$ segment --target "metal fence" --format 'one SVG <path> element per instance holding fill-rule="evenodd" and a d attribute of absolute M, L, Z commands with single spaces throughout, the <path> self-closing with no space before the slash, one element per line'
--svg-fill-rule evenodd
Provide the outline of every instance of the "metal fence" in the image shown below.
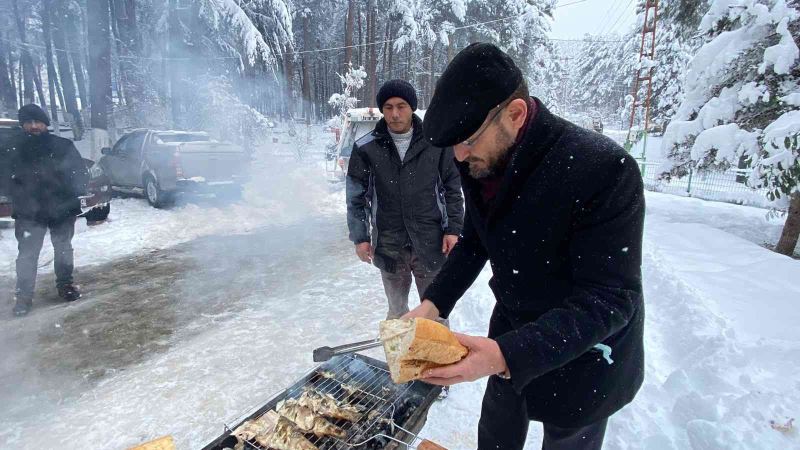
<path fill-rule="evenodd" d="M 722 172 L 710 172 L 698 173 L 692 171 L 685 177 L 668 181 L 659 178 L 661 162 L 650 162 L 637 159 L 644 181 L 645 189 L 652 191 L 718 201 L 762 207 L 776 207 L 766 197 L 766 189 L 755 189 L 745 185 L 752 169 L 732 169 Z"/>

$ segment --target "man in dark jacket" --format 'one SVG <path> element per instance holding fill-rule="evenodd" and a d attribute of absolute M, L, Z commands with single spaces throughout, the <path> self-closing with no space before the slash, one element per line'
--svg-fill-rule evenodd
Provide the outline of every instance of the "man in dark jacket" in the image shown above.
<path fill-rule="evenodd" d="M 433 146 L 423 138 L 423 123 L 415 114 L 417 99 L 414 88 L 402 79 L 385 82 L 377 94 L 377 103 L 384 115 L 373 131 L 355 142 L 349 163 L 346 184 L 349 234 L 359 258 L 365 262 L 371 262 L 381 270 L 384 287 L 389 303 L 387 318 L 397 318 L 408 312 L 408 297 L 413 276 L 421 296 L 439 270 L 446 256 L 457 242 L 463 223 L 463 201 L 458 171 L 455 167 L 452 149 Z"/>
<path fill-rule="evenodd" d="M 544 422 L 544 449 L 601 449 L 608 417 L 633 400 L 643 380 L 643 334 L 644 312 L 640 270 L 644 211 L 643 185 L 636 161 L 610 139 L 579 127 L 550 113 L 538 99 L 530 97 L 520 70 L 506 54 L 491 44 L 472 44 L 455 57 L 441 77 L 426 116 L 426 135 L 434 145 L 453 146 L 462 177 L 466 201 L 466 219 L 461 239 L 418 306 L 407 317 L 447 317 L 489 260 L 493 275 L 489 283 L 497 301 L 490 321 L 488 337 L 456 335 L 471 352 L 462 362 L 428 372 L 430 383 L 449 385 L 489 376 L 479 423 L 478 444 L 479 449 L 523 449 L 530 420 Z"/>
<path fill-rule="evenodd" d="M 30 104 L 19 109 L 19 122 L 24 131 L 12 152 L 10 167 L 10 192 L 14 210 L 15 230 L 19 253 L 16 263 L 16 303 L 13 311 L 18 317 L 27 314 L 32 305 L 38 261 L 45 235 L 49 228 L 55 256 L 54 263 L 59 295 L 67 301 L 74 301 L 81 297 L 73 282 L 73 249 L 71 245 L 77 215 L 81 213 L 79 196 L 85 193 L 89 177 L 84 161 L 71 141 L 48 133 L 49 120 L 45 112 L 36 105 Z"/>

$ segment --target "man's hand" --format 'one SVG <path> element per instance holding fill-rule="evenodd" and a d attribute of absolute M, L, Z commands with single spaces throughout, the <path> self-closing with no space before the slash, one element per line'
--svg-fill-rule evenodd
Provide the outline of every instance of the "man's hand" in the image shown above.
<path fill-rule="evenodd" d="M 440 313 L 438 309 L 432 301 L 425 299 L 421 304 L 407 313 L 401 317 L 402 319 L 417 318 L 426 318 L 432 320 L 438 319 Z"/>
<path fill-rule="evenodd" d="M 459 236 L 455 235 L 446 234 L 443 238 L 442 253 L 448 255 L 458 242 Z"/>
<path fill-rule="evenodd" d="M 368 242 L 363 242 L 355 245 L 355 249 L 356 253 L 360 260 L 366 263 L 372 263 L 373 251 L 371 244 Z"/>
<path fill-rule="evenodd" d="M 454 333 L 459 342 L 470 350 L 468 355 L 462 360 L 454 364 L 430 370 L 423 374 L 426 377 L 421 380 L 431 384 L 447 386 L 464 382 L 470 382 L 488 376 L 508 371 L 505 359 L 496 341 L 492 339 Z"/>

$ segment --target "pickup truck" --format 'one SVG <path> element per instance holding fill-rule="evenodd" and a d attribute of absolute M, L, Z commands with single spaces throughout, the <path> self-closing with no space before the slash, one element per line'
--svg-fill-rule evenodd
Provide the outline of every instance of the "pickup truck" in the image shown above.
<path fill-rule="evenodd" d="M 243 184 L 246 180 L 250 159 L 243 147 L 214 140 L 205 132 L 165 131 L 138 129 L 124 135 L 111 147 L 101 149 L 102 156 L 98 162 L 109 177 L 114 190 L 125 193 L 142 194 L 153 207 L 160 208 L 170 205 L 173 201 L 176 193 L 183 192 L 209 193 L 235 201 L 241 198 Z"/>

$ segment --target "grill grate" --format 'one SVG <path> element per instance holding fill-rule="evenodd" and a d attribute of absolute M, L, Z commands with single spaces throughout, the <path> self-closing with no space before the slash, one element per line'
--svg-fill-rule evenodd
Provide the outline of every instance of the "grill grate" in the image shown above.
<path fill-rule="evenodd" d="M 293 386 L 277 396 L 248 419 L 257 419 L 274 409 L 279 401 L 286 399 L 296 399 L 308 390 L 330 395 L 342 404 L 356 406 L 360 411 L 361 419 L 356 423 L 329 418 L 325 419 L 344 430 L 346 437 L 342 440 L 329 436 L 318 437 L 307 433 L 306 438 L 321 450 L 359 448 L 384 448 L 380 443 L 369 439 L 377 435 L 386 434 L 407 442 L 409 434 L 395 428 L 394 423 L 405 428 L 418 421 L 420 429 L 428 408 L 439 392 L 435 387 L 419 382 L 412 382 L 400 385 L 394 384 L 384 363 L 359 355 L 341 355 L 315 369 Z M 254 442 L 248 442 L 245 447 L 250 450 L 265 448 Z M 227 434 L 240 425 L 232 428 L 226 427 Z M 211 444 L 208 448 L 225 448 Z"/>

